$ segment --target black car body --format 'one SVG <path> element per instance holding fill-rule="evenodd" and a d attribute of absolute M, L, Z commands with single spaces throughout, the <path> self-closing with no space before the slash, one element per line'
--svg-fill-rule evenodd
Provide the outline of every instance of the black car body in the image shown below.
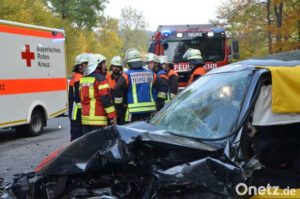
<path fill-rule="evenodd" d="M 255 66 L 281 66 L 292 67 L 300 64 L 300 60 L 288 62 L 269 60 L 248 60 L 228 65 L 209 72 L 183 91 L 148 122 L 137 122 L 122 126 L 111 126 L 99 131 L 92 132 L 62 147 L 47 158 L 38 166 L 34 172 L 17 175 L 8 192 L 19 198 L 144 198 L 237 198 L 236 184 L 243 183 L 258 186 L 270 184 L 283 188 L 287 186 L 294 188 L 300 188 L 299 164 L 300 123 L 296 123 L 284 125 L 276 125 L 258 128 L 256 135 L 249 136 L 253 127 L 251 123 L 255 104 L 262 87 L 272 84 L 270 71 Z"/>

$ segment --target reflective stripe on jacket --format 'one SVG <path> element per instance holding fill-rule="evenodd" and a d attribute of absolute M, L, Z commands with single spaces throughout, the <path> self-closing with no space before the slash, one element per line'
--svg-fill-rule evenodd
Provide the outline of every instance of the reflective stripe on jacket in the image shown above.
<path fill-rule="evenodd" d="M 128 105 L 128 112 L 132 114 L 150 113 L 156 111 L 156 105 L 154 100 L 152 96 L 152 89 L 154 78 L 154 73 L 150 70 L 149 70 L 141 68 L 139 69 L 131 69 L 126 72 L 123 76 L 125 78 L 128 85 L 128 91 L 127 95 Z"/>
<path fill-rule="evenodd" d="M 168 92 L 161 92 L 163 91 L 158 92 L 158 91 L 155 87 L 153 90 L 153 97 L 155 101 L 158 97 L 159 98 L 166 100 L 167 98 Z M 160 70 L 156 73 L 158 79 L 159 78 L 163 78 L 167 80 L 168 80 L 168 76 L 166 72 L 164 70 Z"/>
<path fill-rule="evenodd" d="M 69 87 L 69 94 L 68 98 L 69 108 L 69 116 L 71 120 L 75 120 L 77 119 L 77 115 L 78 109 L 81 109 L 81 105 L 79 97 L 79 93 L 77 93 L 76 94 L 76 89 L 78 91 L 79 88 L 74 88 L 79 85 L 74 84 L 78 82 L 79 82 L 82 77 L 82 74 L 80 73 L 74 73 L 71 79 L 70 78 Z M 81 119 L 80 117 L 79 119 Z"/>
<path fill-rule="evenodd" d="M 107 126 L 108 122 L 108 118 L 112 118 L 116 117 L 116 112 L 111 98 L 110 87 L 107 81 L 103 75 L 94 72 L 88 76 L 80 79 L 80 86 L 79 91 L 82 108 L 82 124 L 84 125 Z"/>
<path fill-rule="evenodd" d="M 178 84 L 179 76 L 177 72 L 176 72 L 172 69 L 170 69 L 168 73 L 168 79 L 169 77 L 168 83 L 169 91 L 166 102 L 167 102 L 173 99 L 177 93 L 178 91 Z"/>

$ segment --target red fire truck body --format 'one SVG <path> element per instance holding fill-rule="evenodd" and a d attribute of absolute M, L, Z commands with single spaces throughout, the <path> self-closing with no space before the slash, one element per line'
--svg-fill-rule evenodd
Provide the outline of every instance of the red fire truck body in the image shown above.
<path fill-rule="evenodd" d="M 224 29 L 219 28 L 212 24 L 207 24 L 203 25 L 160 25 L 158 28 L 153 41 L 149 49 L 149 52 L 152 52 L 158 55 L 167 55 L 170 60 L 174 65 L 174 69 L 180 75 L 179 84 L 180 88 L 186 86 L 190 76 L 188 62 L 187 60 L 183 58 L 184 53 L 190 48 L 198 49 L 202 52 L 202 56 L 206 63 L 205 67 L 206 71 L 208 71 L 218 67 L 226 65 L 228 61 L 228 55 L 230 54 L 230 50 L 227 46 L 227 42 L 226 35 Z"/>

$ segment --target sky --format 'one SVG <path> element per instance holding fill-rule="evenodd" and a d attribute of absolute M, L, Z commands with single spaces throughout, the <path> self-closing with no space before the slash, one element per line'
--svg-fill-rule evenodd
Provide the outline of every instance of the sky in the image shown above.
<path fill-rule="evenodd" d="M 110 0 L 105 10 L 104 14 L 110 16 L 114 18 L 120 18 L 120 12 L 123 7 L 129 6 L 143 12 L 143 13 L 148 24 L 148 30 L 155 31 L 159 25 L 169 25 L 192 24 L 208 24 L 210 19 L 215 19 L 217 7 L 221 4 L 221 0 Z"/>

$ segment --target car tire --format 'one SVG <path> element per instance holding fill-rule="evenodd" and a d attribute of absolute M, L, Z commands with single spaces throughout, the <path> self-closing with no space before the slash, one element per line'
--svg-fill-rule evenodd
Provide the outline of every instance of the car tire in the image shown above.
<path fill-rule="evenodd" d="M 39 111 L 34 111 L 31 116 L 31 118 L 30 123 L 26 125 L 18 126 L 15 128 L 17 133 L 17 134 L 22 135 L 33 137 L 31 136 L 37 136 L 41 134 L 43 130 L 44 126 L 44 118 L 43 114 Z"/>

